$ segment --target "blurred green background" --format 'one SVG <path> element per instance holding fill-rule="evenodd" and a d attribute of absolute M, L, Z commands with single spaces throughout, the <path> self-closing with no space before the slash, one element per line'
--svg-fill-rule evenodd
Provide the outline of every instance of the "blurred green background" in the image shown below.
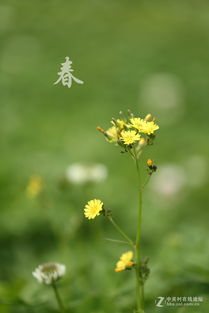
<path fill-rule="evenodd" d="M 146 286 L 146 312 L 209 312 L 208 295 L 209 287 L 208 190 L 208 168 L 209 28 L 209 2 L 202 0 L 143 1 L 129 0 L 50 1 L 2 0 L 0 4 L 0 34 L 1 38 L 0 59 L 0 113 L 1 119 L 0 210 L 0 313 L 32 313 L 57 312 L 57 306 L 50 288 L 38 284 L 31 274 L 39 264 L 50 261 L 64 263 L 67 267 L 67 274 L 59 285 L 63 300 L 71 308 L 68 312 L 115 313 L 132 312 L 134 301 L 134 276 L 132 272 L 114 273 L 114 266 L 121 253 L 130 249 L 125 245 L 108 242 L 105 238 L 121 239 L 103 217 L 90 221 L 83 217 L 83 208 L 86 202 L 93 198 L 101 199 L 113 212 L 115 219 L 134 238 L 137 200 L 134 162 L 107 141 L 95 130 L 98 125 L 106 129 L 112 117 L 117 117 L 120 110 L 131 109 L 136 115 L 143 116 L 148 113 L 157 116 L 160 127 L 154 146 L 147 150 L 144 161 L 150 156 L 158 164 L 158 171 L 153 177 L 144 194 L 143 223 L 143 256 L 150 256 L 151 274 Z M 67 183 L 66 169 L 74 163 L 91 164 L 98 163 L 104 165 L 108 173 L 107 177 L 100 182 L 79 184 Z M 202 296 L 203 300 L 199 307 L 155 307 L 157 296 Z M 60 85 L 53 85 L 65 56 L 69 56 L 73 63 L 74 75 L 84 81 L 84 85 L 73 84 L 71 89 Z M 31 175 L 39 175 L 43 181 L 43 191 L 36 197 L 28 197 L 27 188 Z"/>

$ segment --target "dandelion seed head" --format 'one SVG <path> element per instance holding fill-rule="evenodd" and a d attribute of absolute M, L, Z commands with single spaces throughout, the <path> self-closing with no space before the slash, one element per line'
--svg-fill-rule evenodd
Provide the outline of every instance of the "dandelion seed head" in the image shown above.
<path fill-rule="evenodd" d="M 79 163 L 74 163 L 69 166 L 66 171 L 66 178 L 68 182 L 75 184 L 83 184 L 91 182 L 93 183 L 97 183 L 102 181 L 106 179 L 108 174 L 108 173 L 107 169 L 105 165 L 100 163 L 90 164 L 90 165 Z"/>
<path fill-rule="evenodd" d="M 49 262 L 38 266 L 32 274 L 38 281 L 40 283 L 48 285 L 55 283 L 57 281 L 65 275 L 66 269 L 65 265 L 57 263 L 51 262 Z"/>
<path fill-rule="evenodd" d="M 160 167 L 160 171 L 156 173 L 156 174 L 152 179 L 151 183 L 151 187 L 154 192 L 160 196 L 168 198 L 172 198 L 178 195 L 182 190 L 185 186 L 186 182 L 186 174 L 184 168 L 178 165 L 174 164 L 165 164 Z"/>

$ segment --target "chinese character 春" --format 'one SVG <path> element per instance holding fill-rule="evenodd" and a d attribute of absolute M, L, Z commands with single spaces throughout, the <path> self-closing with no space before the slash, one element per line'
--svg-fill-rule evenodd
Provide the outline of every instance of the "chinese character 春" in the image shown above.
<path fill-rule="evenodd" d="M 76 83 L 80 84 L 84 84 L 82 83 L 84 82 L 75 77 L 72 73 L 74 71 L 71 67 L 72 61 L 68 58 L 70 57 L 65 57 L 65 60 L 67 60 L 63 63 L 61 63 L 61 68 L 60 72 L 58 72 L 59 77 L 57 81 L 53 84 L 58 84 L 60 82 L 64 85 L 62 86 L 67 86 L 69 88 L 71 87 L 73 79 Z"/>

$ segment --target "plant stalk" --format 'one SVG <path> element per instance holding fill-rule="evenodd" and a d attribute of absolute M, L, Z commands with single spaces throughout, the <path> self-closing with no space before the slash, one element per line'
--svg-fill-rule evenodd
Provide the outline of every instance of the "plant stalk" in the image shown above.
<path fill-rule="evenodd" d="M 60 313 L 63 313 L 65 310 L 64 306 L 61 299 L 60 295 L 57 288 L 56 284 L 54 284 L 56 283 L 52 284 L 52 287 L 54 291 L 55 297 L 57 301 L 59 307 Z"/>
<path fill-rule="evenodd" d="M 138 183 L 138 209 L 137 226 L 136 241 L 135 254 L 136 264 L 135 268 L 136 272 L 136 313 L 144 313 L 144 284 L 141 277 L 140 273 L 140 269 L 141 265 L 140 266 L 141 248 L 140 244 L 141 242 L 141 234 L 142 214 L 142 189 L 141 176 L 139 162 L 137 158 L 137 156 L 135 160 L 136 162 L 137 173 Z"/>

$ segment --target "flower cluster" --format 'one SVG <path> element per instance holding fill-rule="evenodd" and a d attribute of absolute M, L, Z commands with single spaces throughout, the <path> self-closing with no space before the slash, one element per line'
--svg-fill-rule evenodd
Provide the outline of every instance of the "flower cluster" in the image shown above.
<path fill-rule="evenodd" d="M 50 262 L 38 266 L 32 274 L 38 281 L 39 282 L 43 284 L 49 285 L 53 284 L 65 275 L 66 269 L 65 265 L 52 262 Z"/>
<path fill-rule="evenodd" d="M 123 271 L 129 269 L 130 269 L 134 266 L 133 257 L 133 253 L 132 251 L 128 251 L 128 252 L 122 254 L 119 260 L 116 265 L 115 272 L 118 272 Z"/>
<path fill-rule="evenodd" d="M 156 123 L 156 119 L 152 118 L 152 114 L 148 114 L 145 118 L 134 117 L 132 113 L 129 112 L 128 117 L 122 115 L 122 119 L 115 119 L 113 118 L 111 122 L 113 126 L 112 126 L 105 132 L 101 127 L 97 127 L 98 130 L 105 135 L 106 139 L 111 143 L 114 143 L 122 147 L 126 152 L 131 150 L 133 148 L 141 148 L 141 146 L 148 145 L 152 144 L 155 137 L 155 131 L 159 129 L 159 127 Z"/>

